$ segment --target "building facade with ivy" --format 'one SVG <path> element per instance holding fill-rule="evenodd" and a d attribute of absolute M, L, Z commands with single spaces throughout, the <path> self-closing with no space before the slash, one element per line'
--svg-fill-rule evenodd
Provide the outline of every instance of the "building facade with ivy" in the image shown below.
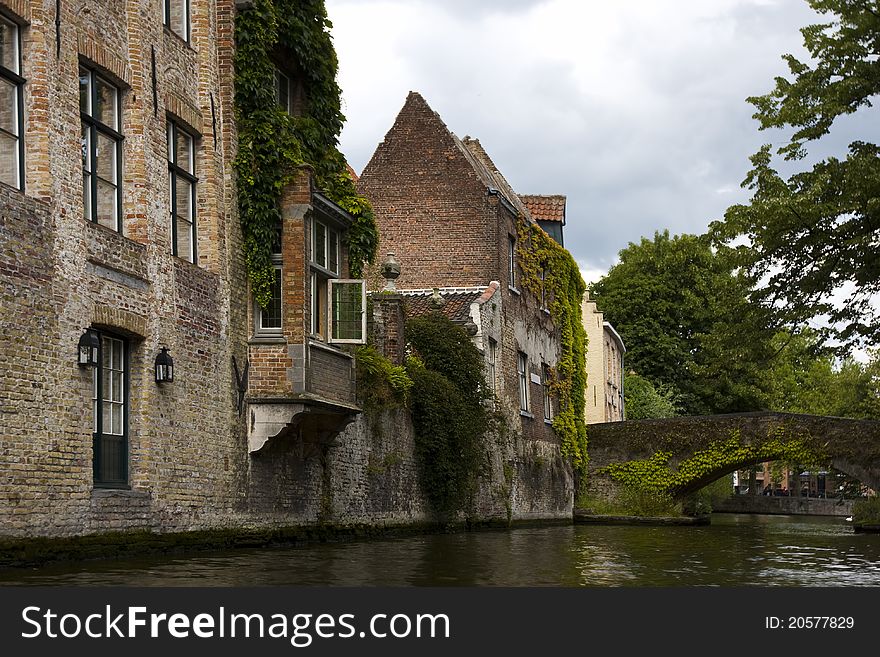
<path fill-rule="evenodd" d="M 92 0 L 52 3 L 0 1 L 1 74 L 8 103 L 0 115 L 0 449 L 0 538 L 310 525 L 317 523 L 408 523 L 425 520 L 405 421 L 386 417 L 388 441 L 378 443 L 367 429 L 356 400 L 353 349 L 365 340 L 365 289 L 358 270 L 374 251 L 375 228 L 334 144 L 341 125 L 335 58 L 322 2 L 169 0 L 138 3 Z M 367 466 L 395 453 L 395 475 L 379 490 Z"/>
<path fill-rule="evenodd" d="M 371 201 L 380 231 L 380 253 L 394 252 L 401 270 L 395 286 L 404 298 L 409 316 L 429 313 L 432 307 L 464 325 L 483 356 L 486 375 L 503 428 L 498 436 L 485 438 L 491 466 L 483 484 L 504 488 L 512 517 L 560 517 L 571 507 L 574 487 L 573 468 L 586 453 L 583 438 L 583 389 L 573 401 L 571 392 L 583 375 L 583 342 L 579 303 L 568 305 L 568 291 L 581 295 L 583 283 L 569 254 L 540 228 L 520 196 L 514 192 L 477 139 L 456 137 L 419 94 L 411 92 L 396 120 L 360 176 L 358 188 Z M 370 287 L 380 287 L 375 272 Z M 563 279 L 573 268 L 575 272 L 570 279 Z"/>

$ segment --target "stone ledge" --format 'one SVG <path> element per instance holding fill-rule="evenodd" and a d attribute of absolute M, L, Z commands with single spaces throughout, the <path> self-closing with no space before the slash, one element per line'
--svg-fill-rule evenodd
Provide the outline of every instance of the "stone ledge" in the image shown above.
<path fill-rule="evenodd" d="M 672 526 L 702 526 L 710 524 L 710 516 L 706 515 L 694 517 L 684 517 L 666 516 L 652 517 L 592 514 L 582 510 L 575 510 L 573 516 L 575 524 L 623 525 L 649 525 Z"/>

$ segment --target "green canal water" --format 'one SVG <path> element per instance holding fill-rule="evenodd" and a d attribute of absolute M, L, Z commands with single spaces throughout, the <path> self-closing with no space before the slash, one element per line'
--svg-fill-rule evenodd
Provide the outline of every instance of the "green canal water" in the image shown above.
<path fill-rule="evenodd" d="M 844 518 L 715 514 L 709 527 L 602 526 L 580 525 L 420 536 L 286 548 L 260 549 L 124 560 L 52 565 L 37 569 L 0 571 L 0 585 L 249 586 L 337 585 L 342 586 L 566 586 L 571 587 L 660 586 L 880 586 L 880 535 L 855 534 Z"/>

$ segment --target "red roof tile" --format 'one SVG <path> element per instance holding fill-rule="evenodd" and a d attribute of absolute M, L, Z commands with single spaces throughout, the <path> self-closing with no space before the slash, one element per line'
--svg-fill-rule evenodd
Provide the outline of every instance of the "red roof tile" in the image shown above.
<path fill-rule="evenodd" d="M 525 204 L 533 218 L 538 221 L 557 221 L 565 224 L 565 219 L 566 197 L 563 195 L 520 195 L 520 199 Z"/>

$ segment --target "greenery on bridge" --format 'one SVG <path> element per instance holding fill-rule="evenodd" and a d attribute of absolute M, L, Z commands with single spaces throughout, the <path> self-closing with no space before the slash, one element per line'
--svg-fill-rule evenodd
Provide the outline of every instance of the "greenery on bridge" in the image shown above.
<path fill-rule="evenodd" d="M 675 464 L 673 452 L 662 450 L 645 459 L 613 463 L 598 469 L 596 474 L 603 474 L 627 488 L 669 495 L 675 497 L 694 492 L 722 476 L 742 467 L 762 462 L 779 460 L 803 465 L 824 463 L 828 457 L 813 439 L 792 436 L 782 427 L 776 427 L 766 439 L 753 444 L 744 444 L 740 432 L 735 429 L 728 440 L 711 442 L 706 448 L 697 451 Z"/>

